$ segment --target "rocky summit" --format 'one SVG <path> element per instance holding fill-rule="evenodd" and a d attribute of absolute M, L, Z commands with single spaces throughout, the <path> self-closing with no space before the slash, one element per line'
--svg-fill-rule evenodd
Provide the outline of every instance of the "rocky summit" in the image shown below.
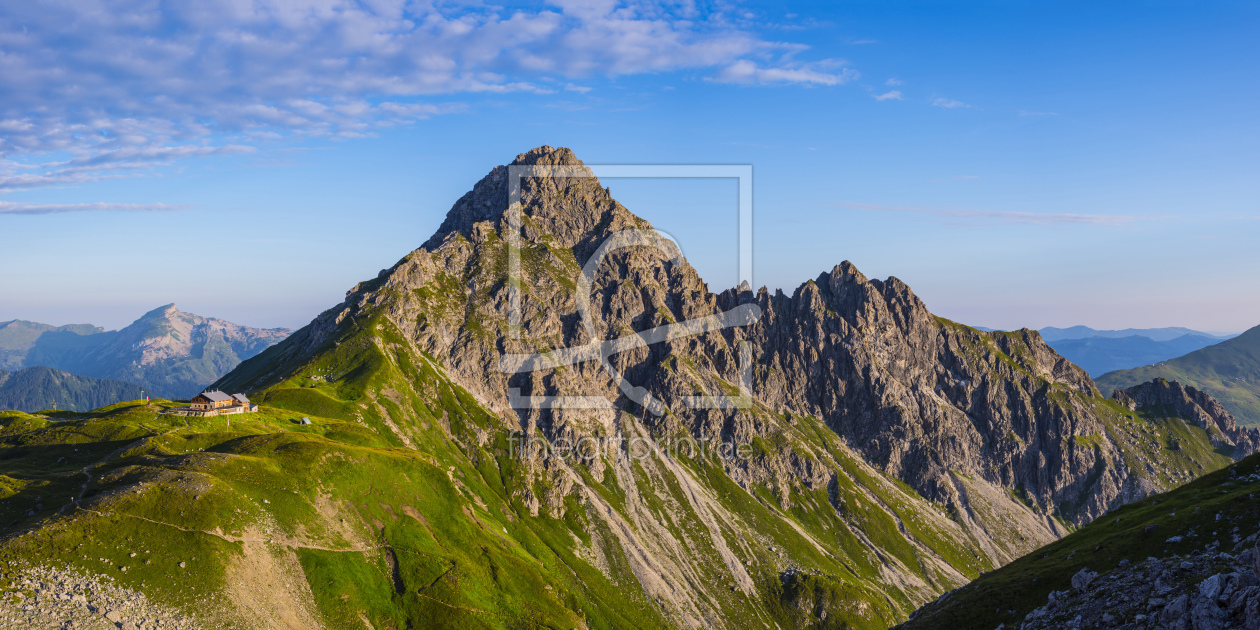
<path fill-rule="evenodd" d="M 1166 407 L 1170 412 L 1205 431 L 1213 446 L 1239 460 L 1260 450 L 1260 428 L 1238 426 L 1234 418 L 1221 403 L 1206 393 L 1180 383 L 1158 378 L 1149 382 L 1114 392 L 1112 397 L 1132 410 Z"/>
<path fill-rule="evenodd" d="M 412 627 L 743 628 L 824 627 L 882 629 L 905 620 L 918 606 L 1014 560 L 1123 505 L 1227 466 L 1252 444 L 1204 400 L 1191 398 L 1208 420 L 1134 392 L 1126 398 L 1105 398 L 1083 371 L 1055 353 L 1035 331 L 984 332 L 935 316 L 904 282 L 868 279 L 848 261 L 787 293 L 746 287 L 713 292 L 672 245 L 621 204 L 569 150 L 540 146 L 493 170 L 455 203 L 437 233 L 395 265 L 349 290 L 343 302 L 217 381 L 215 389 L 248 393 L 260 411 L 229 419 L 172 417 L 167 402 L 109 407 L 89 414 L 9 416 L 0 437 L 13 499 L 0 560 L 54 562 L 105 574 L 157 602 L 193 613 L 203 626 L 360 628 Z M 117 555 L 134 540 L 152 541 L 153 566 Z"/>

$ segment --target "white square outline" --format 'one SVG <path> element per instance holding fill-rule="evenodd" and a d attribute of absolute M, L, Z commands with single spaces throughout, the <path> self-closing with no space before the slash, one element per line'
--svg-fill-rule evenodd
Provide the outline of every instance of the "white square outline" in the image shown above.
<path fill-rule="evenodd" d="M 519 339 L 521 332 L 521 299 L 519 286 L 523 280 L 520 263 L 521 215 L 521 179 L 525 177 L 578 178 L 608 178 L 737 179 L 739 188 L 738 201 L 738 283 L 735 288 L 746 285 L 751 291 L 756 286 L 753 282 L 753 219 L 752 164 L 603 164 L 599 165 L 508 165 L 509 204 L 507 212 L 508 224 L 508 279 L 509 301 L 508 334 L 511 339 Z"/>

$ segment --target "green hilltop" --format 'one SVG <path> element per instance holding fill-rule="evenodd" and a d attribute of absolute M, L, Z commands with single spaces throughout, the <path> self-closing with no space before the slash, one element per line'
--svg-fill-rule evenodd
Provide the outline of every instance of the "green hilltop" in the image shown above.
<path fill-rule="evenodd" d="M 1110 372 L 1095 379 L 1099 389 L 1105 393 L 1129 387 L 1158 378 L 1179 382 L 1208 393 L 1215 398 L 1235 417 L 1239 424 L 1247 426 L 1260 426 L 1260 325 L 1232 339 L 1190 353 L 1183 356 L 1147 366 Z"/>

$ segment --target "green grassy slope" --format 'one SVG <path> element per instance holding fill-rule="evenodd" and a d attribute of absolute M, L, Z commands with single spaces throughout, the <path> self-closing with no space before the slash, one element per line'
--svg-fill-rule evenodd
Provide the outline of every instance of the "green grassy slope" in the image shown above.
<path fill-rule="evenodd" d="M 125 381 L 86 377 L 47 367 L 32 367 L 12 372 L 0 371 L 0 409 L 35 411 L 54 408 L 71 411 L 87 411 L 119 401 L 139 398 L 142 392 L 140 386 Z"/>
<path fill-rule="evenodd" d="M 1152 365 L 1107 373 L 1095 379 L 1099 388 L 1106 393 L 1152 380 L 1159 377 L 1180 382 L 1206 392 L 1215 398 L 1233 415 L 1241 426 L 1260 426 L 1260 327 L 1255 327 L 1235 338 L 1190 353 L 1180 357 Z"/>
<path fill-rule="evenodd" d="M 899 627 L 903 630 L 923 630 L 943 628 L 954 630 L 990 630 L 1002 624 L 1013 628 L 1032 610 L 1045 604 L 1050 591 L 1071 590 L 1071 577 L 1084 567 L 1105 574 L 1125 560 L 1135 563 L 1150 557 L 1166 557 L 1189 552 L 1217 542 L 1224 551 L 1260 530 L 1260 455 L 1253 455 L 1223 470 L 1216 471 L 1172 491 L 1121 507 L 1070 535 L 980 578 L 946 597 L 922 608 L 912 620 Z"/>
<path fill-rule="evenodd" d="M 87 415 L 57 414 L 57 420 L 10 412 L 4 419 L 4 497 L 0 513 L 7 534 L 37 520 L 39 529 L 8 538 L 0 545 L 0 563 L 39 562 L 100 573 L 155 600 L 193 611 L 217 628 L 246 622 L 246 590 L 285 581 L 292 590 L 298 590 L 285 563 L 299 567 L 317 606 L 313 616 L 330 627 L 361 627 L 363 615 L 377 628 L 430 627 L 573 627 L 588 610 L 592 627 L 661 626 L 648 604 L 619 598 L 608 580 L 570 570 L 572 540 L 557 535 L 562 523 L 536 523 L 533 529 L 522 528 L 501 491 L 485 483 L 475 468 L 441 466 L 445 454 L 398 448 L 361 425 L 315 416 L 311 425 L 295 425 L 296 413 L 267 407 L 257 415 L 233 417 L 230 430 L 224 418 L 188 420 L 154 413 L 166 403 L 146 407 L 127 405 Z M 87 475 L 93 476 L 82 504 L 72 502 Z M 592 605 L 598 598 L 616 600 L 616 606 Z"/>
<path fill-rule="evenodd" d="M 832 508 L 828 489 L 741 488 L 714 461 L 698 457 L 675 460 L 681 469 L 655 458 L 638 461 L 597 477 L 587 469 L 575 467 L 593 494 L 583 501 L 580 494 L 534 516 L 527 501 L 550 494 L 528 468 L 534 464 L 510 457 L 506 427 L 494 425 L 472 398 L 449 380 L 430 358 L 410 347 L 385 316 L 346 322 L 339 338 L 281 382 L 254 395 L 265 404 L 301 411 L 354 417 L 378 433 L 421 448 L 440 443 L 468 468 L 480 461 L 481 481 L 504 498 L 509 520 L 546 542 L 572 568 L 591 562 L 602 569 L 581 574 L 582 589 L 604 592 L 598 601 L 615 611 L 645 596 L 607 519 L 591 513 L 598 505 L 618 511 L 613 519 L 638 526 L 650 553 L 657 542 L 683 545 L 670 560 L 686 563 L 695 581 L 688 585 L 729 618 L 746 618 L 756 626 L 776 621 L 799 626 L 813 615 L 796 610 L 804 583 L 837 596 L 826 608 L 831 618 L 857 628 L 882 628 L 908 613 L 919 593 L 899 591 L 878 583 L 888 561 L 913 568 L 926 592 L 957 581 L 949 575 L 975 575 L 993 565 L 976 559 L 979 551 L 971 540 L 955 541 L 960 528 L 935 513 L 930 504 L 860 464 L 837 437 L 814 418 L 797 418 L 798 433 L 783 440 L 824 440 L 827 454 L 850 474 L 837 477 L 836 500 L 852 507 L 848 516 Z M 699 542 L 712 535 L 711 527 L 740 548 L 735 550 L 750 573 L 753 589 L 746 593 L 736 586 L 718 553 Z M 688 481 L 701 480 L 717 505 L 699 510 L 689 499 Z M 464 459 L 457 454 L 474 432 L 488 432 L 494 450 L 476 449 Z M 252 368 L 288 348 L 282 343 L 232 375 L 250 377 Z M 448 411 L 453 408 L 477 409 L 478 425 L 470 426 Z M 656 624 L 679 625 L 658 603 L 649 616 Z M 884 560 L 871 548 L 870 540 L 898 556 Z M 966 558 L 943 573 L 939 557 Z M 909 522 L 918 535 L 899 532 L 896 520 Z M 451 533 L 436 527 L 431 534 L 446 544 Z M 622 417 L 630 430 L 643 430 L 631 416 Z M 789 566 L 801 576 L 780 578 Z M 706 523 L 715 512 L 723 523 Z M 644 519 L 660 523 L 655 531 Z M 484 496 L 484 486 L 472 494 Z"/>

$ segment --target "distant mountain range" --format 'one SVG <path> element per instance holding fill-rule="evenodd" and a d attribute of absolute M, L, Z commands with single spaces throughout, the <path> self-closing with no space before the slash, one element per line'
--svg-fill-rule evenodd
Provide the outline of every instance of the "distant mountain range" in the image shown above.
<path fill-rule="evenodd" d="M 1138 367 L 1178 357 L 1237 336 L 1232 333 L 1203 332 L 1181 327 L 1154 328 L 1146 329 L 1100 330 L 1078 325 L 1066 328 L 1046 327 L 1039 330 L 1042 339 L 1060 354 L 1085 370 L 1094 377 L 1113 371 Z M 979 327 L 980 331 L 992 331 L 996 329 Z"/>
<path fill-rule="evenodd" d="M 151 311 L 120 331 L 109 331 L 90 325 L 57 326 L 18 320 L 0 323 L 0 369 L 13 370 L 37 366 L 46 366 L 88 377 L 114 379 L 135 383 L 153 396 L 174 399 L 188 398 L 239 364 L 289 335 L 292 330 L 249 328 L 225 321 L 182 312 L 171 304 Z"/>
<path fill-rule="evenodd" d="M 1145 336 L 1107 337 L 1103 336 L 1075 339 L 1059 339 L 1047 342 L 1050 346 L 1094 377 L 1113 371 L 1151 364 L 1177 357 L 1214 344 L 1220 343 L 1222 339 L 1196 334 L 1187 334 L 1165 341 L 1158 341 Z"/>
<path fill-rule="evenodd" d="M 1135 385 L 1158 377 L 1195 387 L 1212 395 L 1235 417 L 1240 424 L 1254 426 L 1260 425 L 1260 325 L 1232 339 L 1194 351 L 1183 356 L 1132 369 L 1119 370 L 1102 375 L 1096 379 L 1097 386 L 1105 393 Z"/>
<path fill-rule="evenodd" d="M 1046 342 L 1050 343 L 1061 340 L 1076 339 L 1143 337 L 1156 341 L 1170 341 L 1187 335 L 1201 337 L 1213 338 L 1219 341 L 1234 337 L 1236 334 L 1222 334 L 1199 331 L 1181 327 L 1154 328 L 1149 329 L 1099 330 L 1083 326 L 1073 326 L 1068 328 L 1045 327 L 1038 331 Z"/>
<path fill-rule="evenodd" d="M 141 397 L 141 387 L 133 383 L 111 379 L 100 379 L 76 375 L 50 367 L 36 366 L 13 372 L 0 370 L 0 409 L 10 409 L 30 412 L 51 409 L 83 412 L 113 404 L 121 401 L 136 400 Z"/>

